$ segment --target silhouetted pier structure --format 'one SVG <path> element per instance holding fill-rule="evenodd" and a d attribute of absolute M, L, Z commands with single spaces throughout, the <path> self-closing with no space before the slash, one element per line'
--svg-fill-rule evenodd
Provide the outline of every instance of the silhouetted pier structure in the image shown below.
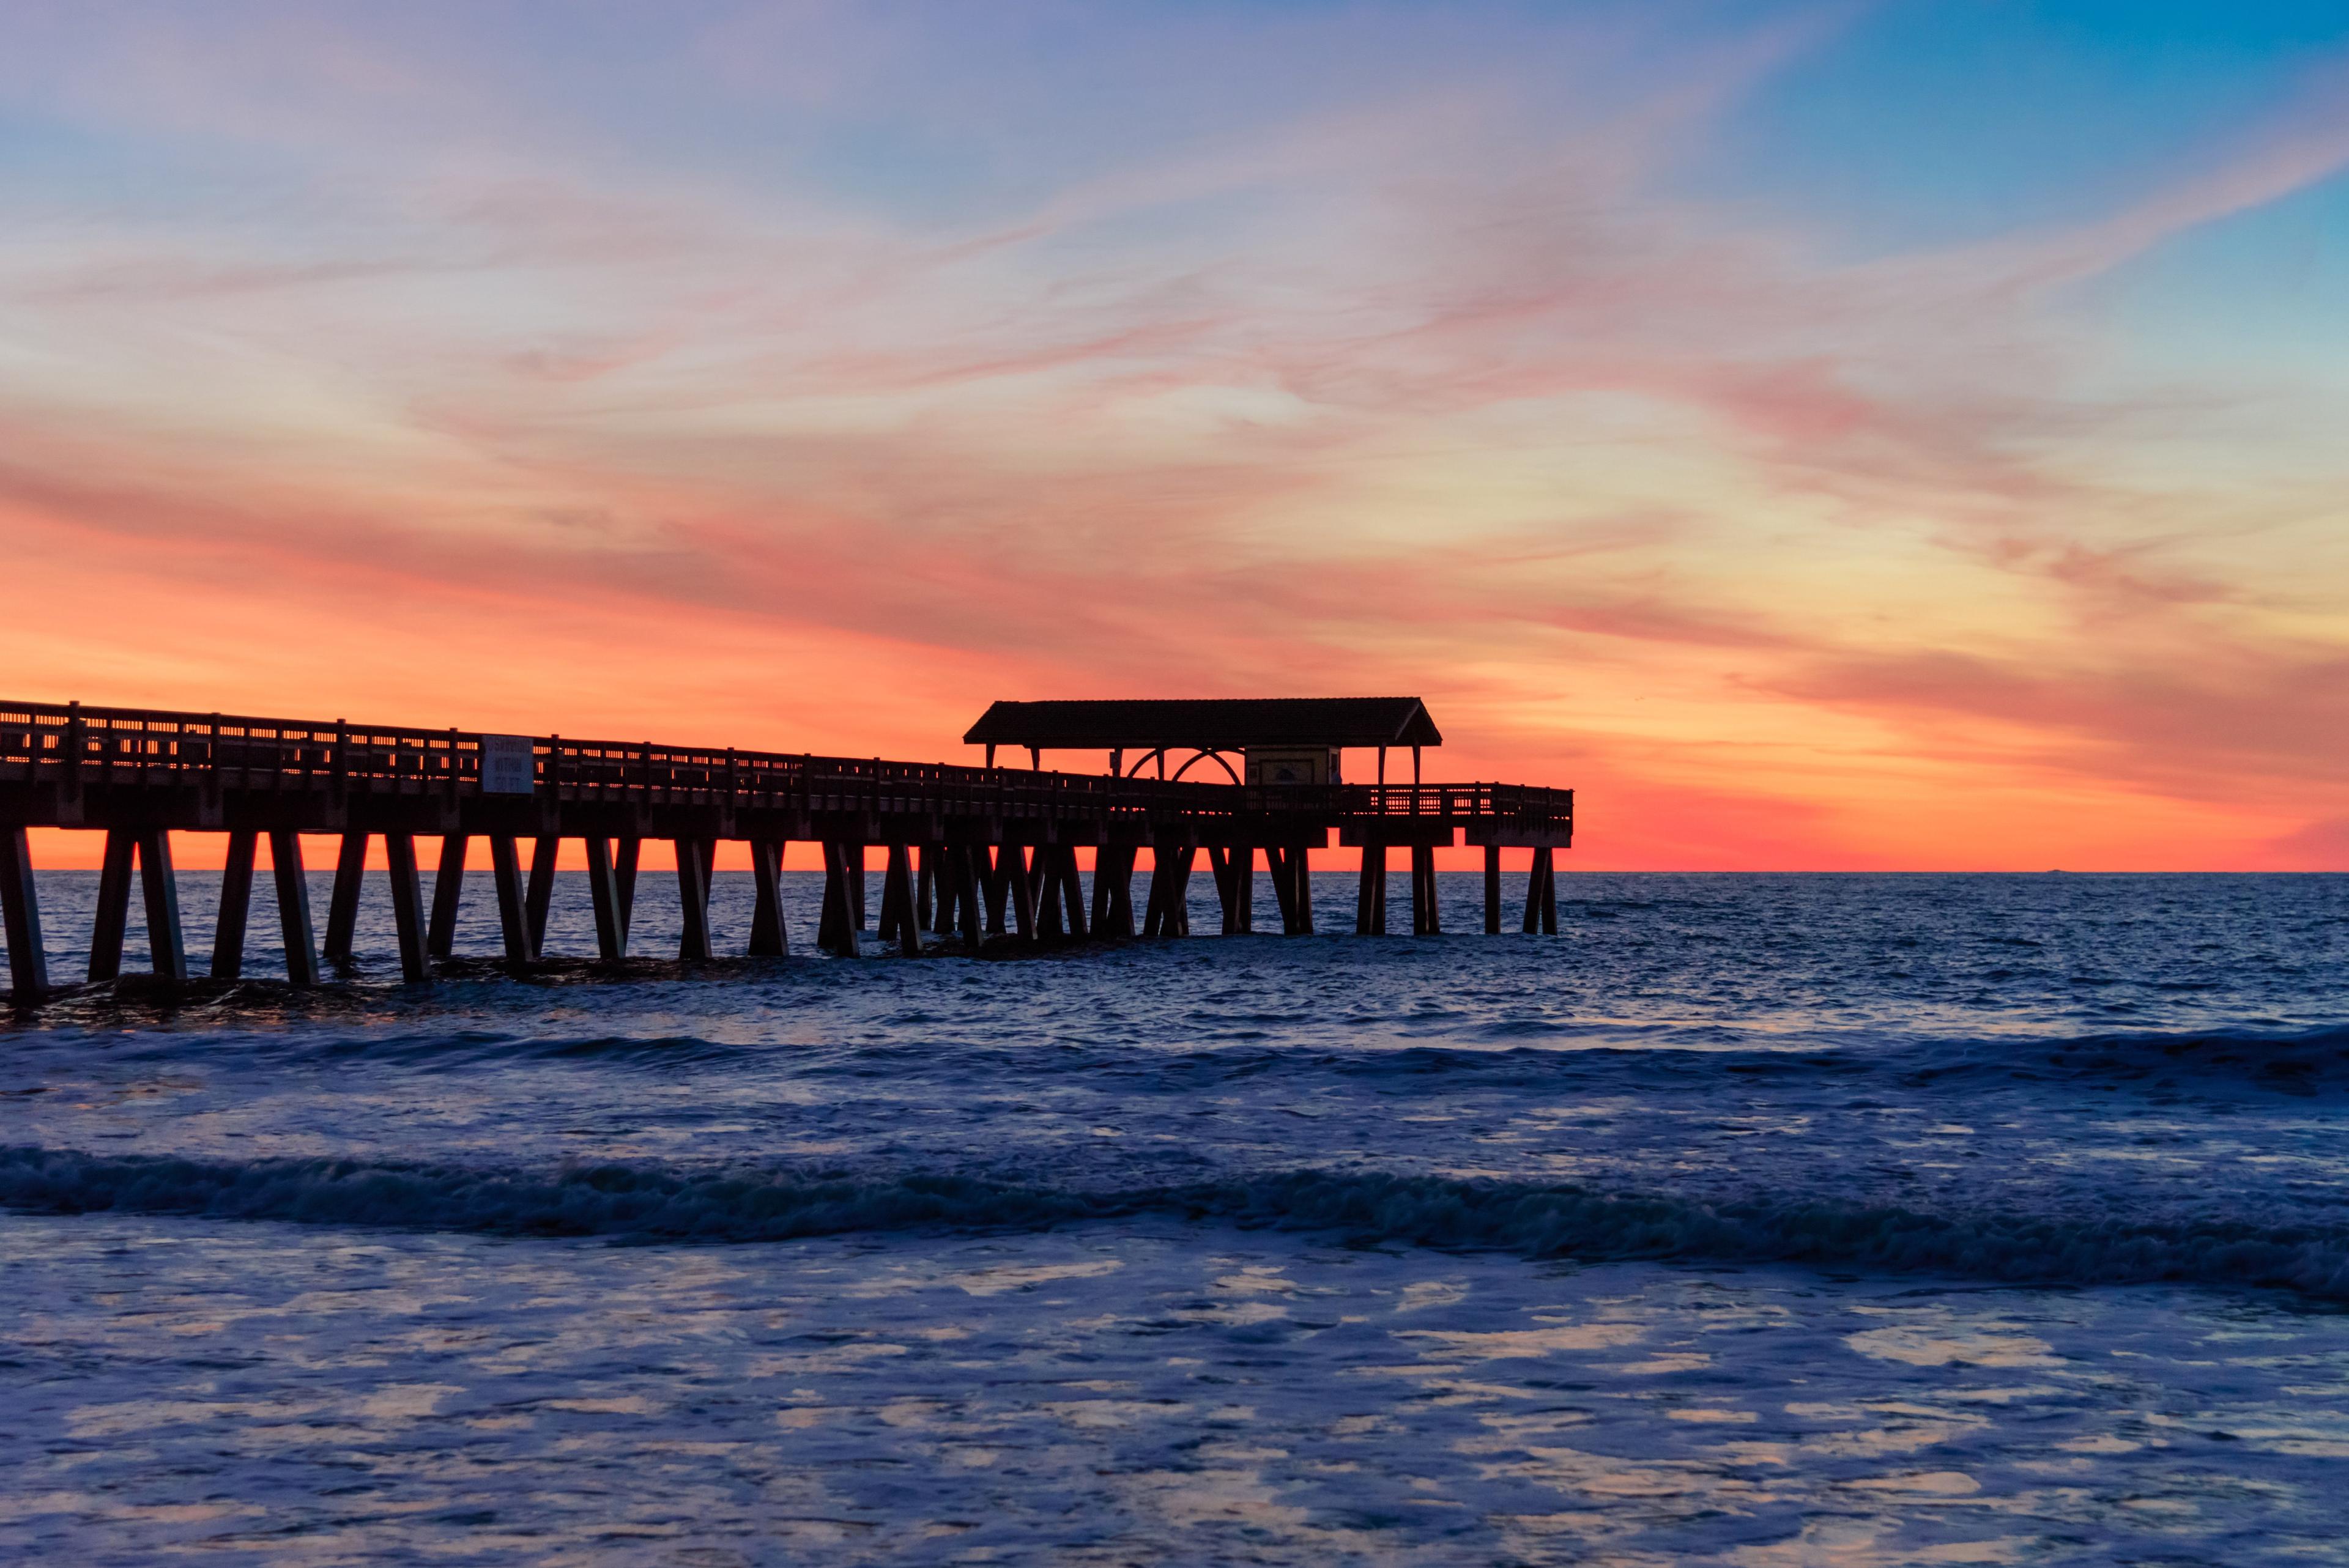
<path fill-rule="evenodd" d="M 991 937 L 1031 943 L 1188 935 L 1188 882 L 1203 851 L 1217 889 L 1226 934 L 1253 931 L 1254 864 L 1263 855 L 1287 934 L 1313 930 L 1307 851 L 1338 841 L 1364 850 L 1355 930 L 1385 934 L 1386 851 L 1411 851 L 1414 933 L 1438 931 L 1433 850 L 1461 841 L 1485 846 L 1485 929 L 1501 930 L 1501 849 L 1532 850 L 1522 929 L 1557 932 L 1553 851 L 1571 844 L 1573 791 L 1495 783 L 1220 782 L 818 757 L 814 755 L 0 700 L 0 888 L 15 999 L 21 1003 L 51 991 L 26 829 L 47 827 L 107 834 L 88 973 L 94 983 L 119 974 L 135 867 L 158 976 L 189 977 L 170 835 L 191 830 L 229 836 L 211 975 L 240 977 L 259 838 L 268 834 L 290 981 L 311 985 L 326 965 L 349 961 L 370 839 L 384 841 L 402 974 L 418 981 L 450 954 L 471 841 L 486 840 L 505 960 L 522 965 L 540 957 L 562 840 L 583 841 L 599 958 L 626 957 L 643 841 L 675 844 L 684 961 L 714 956 L 708 901 L 716 842 L 747 842 L 757 888 L 747 953 L 780 956 L 790 950 L 779 880 L 787 841 L 820 844 L 826 875 L 816 945 L 842 957 L 859 952 L 868 850 L 884 854 L 878 937 L 905 954 L 921 953 L 925 930 L 974 953 Z M 299 835 L 341 835 L 323 944 L 315 941 Z M 440 852 L 428 911 L 417 862 L 417 837 L 438 837 Z M 1154 861 L 1137 918 L 1133 883 L 1142 849 Z M 1096 852 L 1089 896 L 1075 851 Z"/>

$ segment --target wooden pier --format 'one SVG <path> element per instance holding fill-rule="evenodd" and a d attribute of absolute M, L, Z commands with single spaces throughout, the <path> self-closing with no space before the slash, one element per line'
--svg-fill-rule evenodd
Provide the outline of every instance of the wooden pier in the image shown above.
<path fill-rule="evenodd" d="M 784 844 L 819 843 L 826 875 L 816 946 L 843 958 L 858 954 L 869 851 L 883 857 L 877 936 L 902 954 L 920 954 L 925 932 L 973 953 L 991 939 L 1032 944 L 1187 936 L 1189 881 L 1203 852 L 1219 896 L 1224 934 L 1254 931 L 1255 867 L 1262 855 L 1285 934 L 1313 931 L 1308 851 L 1337 841 L 1363 850 L 1355 932 L 1384 934 L 1388 851 L 1409 851 L 1414 934 L 1439 930 L 1433 851 L 1461 842 L 1485 847 L 1485 930 L 1502 929 L 1502 848 L 1531 850 L 1521 929 L 1556 934 L 1555 851 L 1571 844 L 1573 791 L 1493 783 L 1241 784 L 885 761 L 620 741 L 0 701 L 0 886 L 14 999 L 20 1006 L 51 993 L 28 827 L 101 831 L 107 835 L 88 975 L 96 983 L 119 975 L 135 867 L 159 978 L 189 978 L 171 845 L 173 832 L 224 832 L 228 845 L 211 976 L 240 977 L 259 836 L 268 834 L 290 982 L 305 986 L 350 956 L 369 840 L 383 839 L 403 975 L 420 982 L 450 953 L 471 841 L 486 841 L 505 960 L 520 966 L 540 958 L 561 840 L 583 841 L 599 958 L 626 956 L 641 843 L 657 838 L 675 844 L 684 961 L 713 957 L 709 885 L 718 840 L 747 842 L 757 886 L 747 953 L 781 956 L 790 946 L 779 890 Z M 314 938 L 300 834 L 341 836 L 322 945 Z M 416 857 L 419 836 L 440 841 L 429 910 Z M 1143 849 L 1154 861 L 1137 913 L 1133 882 Z M 1076 857 L 1081 847 L 1095 851 L 1090 892 Z"/>

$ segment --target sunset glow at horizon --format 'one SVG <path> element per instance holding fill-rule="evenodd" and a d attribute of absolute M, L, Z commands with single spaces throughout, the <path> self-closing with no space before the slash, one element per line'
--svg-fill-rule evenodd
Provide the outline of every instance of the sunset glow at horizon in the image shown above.
<path fill-rule="evenodd" d="M 1578 870 L 2349 870 L 2349 9 L 2336 4 L 1016 5 L 0 5 L 14 41 L 0 59 L 0 696 L 968 762 L 960 734 L 993 698 L 1418 694 L 1446 735 L 1426 774 L 1575 787 Z M 98 852 L 88 834 L 39 837 L 49 864 Z"/>

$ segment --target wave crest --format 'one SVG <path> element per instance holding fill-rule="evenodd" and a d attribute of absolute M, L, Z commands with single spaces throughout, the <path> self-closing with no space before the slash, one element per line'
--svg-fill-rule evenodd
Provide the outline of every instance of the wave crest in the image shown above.
<path fill-rule="evenodd" d="M 1306 1169 L 1188 1184 L 1087 1191 L 940 1171 L 857 1175 L 773 1170 L 697 1171 L 648 1164 L 604 1164 L 535 1170 L 324 1159 L 215 1160 L 99 1153 L 0 1146 L 0 1207 L 42 1213 L 118 1212 L 660 1243 L 753 1243 L 862 1232 L 1035 1229 L 1143 1212 L 1248 1226 L 1333 1233 L 1348 1242 L 1503 1251 L 1531 1257 L 1775 1262 L 1942 1274 L 2016 1283 L 2113 1284 L 2165 1281 L 2282 1288 L 2349 1301 L 2349 1230 L 2000 1214 L 1935 1214 L 1890 1206 L 1756 1200 L 1720 1202 L 1562 1186 Z"/>

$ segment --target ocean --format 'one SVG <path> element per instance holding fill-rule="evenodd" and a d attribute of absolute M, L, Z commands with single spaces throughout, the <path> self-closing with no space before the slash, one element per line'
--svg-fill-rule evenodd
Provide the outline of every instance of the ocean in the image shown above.
<path fill-rule="evenodd" d="M 1446 874 L 1444 936 L 1351 936 L 1351 877 L 1323 877 L 1317 937 L 1195 938 L 1018 956 L 811 956 L 820 878 L 788 878 L 792 958 L 505 974 L 486 959 L 403 987 L 379 882 L 363 911 L 357 977 L 308 995 L 283 988 L 266 877 L 256 890 L 250 983 L 172 999 L 132 980 L 0 1023 L 0 1556 L 48 1563 L 2288 1563 L 2349 1561 L 2349 876 L 1599 875 L 1560 871 L 1560 935 L 1481 934 L 1481 878 Z M 43 877 L 56 972 L 78 973 L 96 875 Z M 676 899 L 647 874 L 633 950 L 675 951 Z M 584 884 L 557 887 L 549 951 L 594 951 Z M 738 951 L 750 919 L 750 878 L 717 878 L 714 923 Z M 487 877 L 471 882 L 459 952 L 498 951 Z M 191 951 L 202 961 L 215 878 L 183 873 Z M 1195 883 L 1193 930 L 1214 931 L 1210 892 Z"/>

